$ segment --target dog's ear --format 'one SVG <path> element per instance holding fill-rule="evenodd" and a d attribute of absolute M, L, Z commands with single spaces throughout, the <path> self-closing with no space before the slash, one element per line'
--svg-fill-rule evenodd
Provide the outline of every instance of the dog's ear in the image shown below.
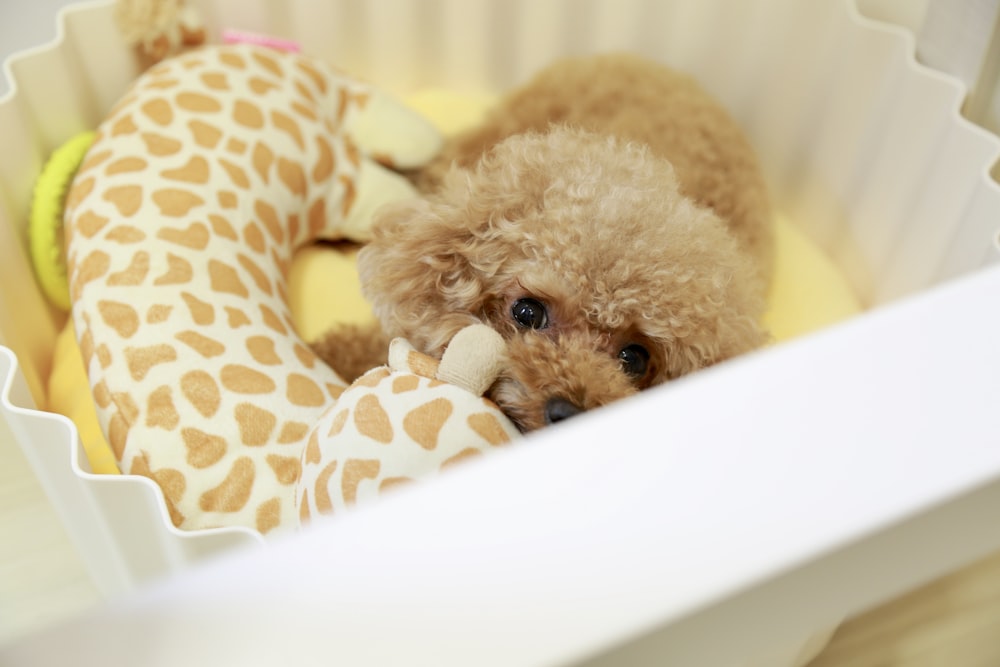
<path fill-rule="evenodd" d="M 453 335 L 466 326 L 477 322 L 485 299 L 482 273 L 474 264 L 476 228 L 456 206 L 440 198 L 412 199 L 384 206 L 374 216 L 373 240 L 359 253 L 358 267 L 364 294 L 369 301 L 387 334 L 406 337 L 416 348 L 428 354 L 439 355 Z"/>

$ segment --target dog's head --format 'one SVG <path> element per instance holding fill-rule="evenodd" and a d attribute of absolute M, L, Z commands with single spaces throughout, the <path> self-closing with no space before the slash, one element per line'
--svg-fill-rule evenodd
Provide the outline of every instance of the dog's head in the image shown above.
<path fill-rule="evenodd" d="M 471 169 L 453 169 L 438 193 L 382 209 L 377 215 L 374 240 L 360 253 L 359 266 L 364 290 L 388 334 L 407 337 L 419 350 L 439 355 L 456 331 L 476 321 L 489 323 L 507 338 L 510 366 L 489 394 L 523 430 L 538 428 L 756 347 L 765 338 L 757 323 L 762 307 L 753 266 L 716 216 L 680 193 L 672 166 L 640 147 L 579 130 L 556 127 L 545 133 L 517 135 L 498 144 Z"/>

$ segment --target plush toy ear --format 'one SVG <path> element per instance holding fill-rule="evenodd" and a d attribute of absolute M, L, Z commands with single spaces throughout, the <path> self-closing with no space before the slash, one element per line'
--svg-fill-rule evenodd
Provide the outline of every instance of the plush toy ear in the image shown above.
<path fill-rule="evenodd" d="M 358 255 L 358 268 L 365 295 L 388 335 L 406 337 L 417 349 L 438 357 L 450 339 L 462 328 L 480 321 L 474 313 L 480 312 L 488 296 L 484 291 L 489 270 L 476 248 L 478 235 L 476 229 L 455 207 L 439 200 L 410 199 L 383 207 L 376 214 L 372 240 Z"/>

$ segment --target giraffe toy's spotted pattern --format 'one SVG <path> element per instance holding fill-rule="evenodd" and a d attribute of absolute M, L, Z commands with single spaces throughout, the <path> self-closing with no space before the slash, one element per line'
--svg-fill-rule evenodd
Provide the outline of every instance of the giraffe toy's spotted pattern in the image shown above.
<path fill-rule="evenodd" d="M 73 317 L 99 416 L 122 472 L 147 476 L 159 483 L 173 524 L 186 529 L 239 525 L 267 532 L 297 523 L 294 494 L 307 437 L 318 418 L 342 393 L 346 384 L 315 357 L 296 334 L 286 301 L 286 280 L 295 247 L 319 237 L 356 237 L 363 232 L 372 206 L 410 191 L 368 158 L 363 140 L 348 136 L 352 121 L 364 113 L 375 92 L 307 57 L 247 45 L 203 48 L 161 63 L 140 77 L 103 123 L 66 199 L 67 254 Z M 401 165 L 430 158 L 437 146 L 435 133 L 423 154 L 396 155 L 379 144 L 378 152 Z M 412 121 L 401 107 L 388 122 Z"/>
<path fill-rule="evenodd" d="M 304 522 L 319 514 L 335 514 L 357 503 L 367 502 L 400 485 L 432 475 L 462 461 L 473 459 L 516 438 L 519 431 L 494 403 L 482 397 L 480 392 L 495 379 L 505 347 L 496 332 L 483 325 L 473 325 L 455 337 L 441 362 L 415 351 L 405 340 L 395 339 L 390 346 L 388 366 L 370 371 L 352 384 L 315 424 L 302 455 L 302 472 L 296 496 L 299 520 Z"/>

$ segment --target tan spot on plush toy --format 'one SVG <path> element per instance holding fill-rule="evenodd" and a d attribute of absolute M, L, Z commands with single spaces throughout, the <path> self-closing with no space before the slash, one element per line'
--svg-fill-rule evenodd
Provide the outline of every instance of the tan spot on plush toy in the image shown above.
<path fill-rule="evenodd" d="M 319 183 L 323 182 L 330 177 L 334 170 L 335 166 L 334 158 L 332 150 L 328 142 L 321 136 L 316 136 L 315 141 L 318 151 L 318 158 L 312 169 L 311 175 L 314 182 Z"/>
<path fill-rule="evenodd" d="M 420 380 L 418 376 L 412 375 L 401 375 L 393 380 L 392 387 L 393 392 L 398 394 L 415 390 L 419 385 Z"/>
<path fill-rule="evenodd" d="M 226 209 L 234 209 L 237 205 L 237 199 L 236 194 L 230 191 L 220 190 L 217 194 L 217 200 L 221 208 Z"/>
<path fill-rule="evenodd" d="M 67 196 L 65 203 L 66 207 L 74 207 L 79 205 L 92 191 L 96 180 L 92 177 L 86 177 L 86 178 L 75 180 Z"/>
<path fill-rule="evenodd" d="M 254 51 L 251 56 L 256 63 L 260 65 L 269 72 L 280 79 L 284 76 L 283 69 L 275 59 L 260 51 Z"/>
<path fill-rule="evenodd" d="M 87 171 L 92 170 L 104 163 L 109 158 L 114 154 L 109 150 L 92 150 L 86 156 L 77 171 L 77 177 L 81 176 Z"/>
<path fill-rule="evenodd" d="M 246 340 L 246 346 L 254 360 L 263 365 L 277 365 L 282 363 L 282 361 L 275 351 L 275 344 L 272 338 L 264 336 L 252 336 Z"/>
<path fill-rule="evenodd" d="M 345 180 L 341 177 L 342 184 L 345 190 L 342 205 L 342 213 L 350 209 L 353 205 L 357 195 L 353 182 Z"/>
<path fill-rule="evenodd" d="M 259 226 L 250 221 L 243 229 L 243 236 L 245 244 L 258 253 L 263 255 L 266 251 L 266 244 L 264 236 Z"/>
<path fill-rule="evenodd" d="M 245 171 L 240 167 L 232 162 L 223 158 L 218 158 L 219 164 L 224 168 L 233 184 L 240 189 L 246 190 L 250 188 L 250 182 Z"/>
<path fill-rule="evenodd" d="M 256 510 L 255 523 L 257 530 L 264 534 L 280 525 L 281 507 L 281 502 L 280 498 L 274 497 L 262 503 Z"/>
<path fill-rule="evenodd" d="M 292 110 L 299 116 L 308 121 L 316 121 L 317 119 L 316 115 L 306 106 L 299 102 L 293 102 L 291 105 Z"/>
<path fill-rule="evenodd" d="M 286 396 L 293 405 L 318 407 L 323 405 L 326 401 L 325 396 L 319 386 L 312 380 L 304 375 L 296 373 L 288 374 Z"/>
<path fill-rule="evenodd" d="M 232 329 L 237 329 L 251 324 L 249 317 L 241 310 L 227 306 L 225 310 L 227 314 L 227 324 Z"/>
<path fill-rule="evenodd" d="M 228 80 L 226 74 L 222 72 L 210 71 L 208 72 L 200 73 L 200 78 L 208 88 L 215 90 L 228 90 L 229 88 Z"/>
<path fill-rule="evenodd" d="M 222 107 L 218 100 L 211 96 L 202 93 L 185 91 L 177 94 L 175 98 L 177 106 L 188 111 L 204 113 L 214 113 L 220 111 Z"/>
<path fill-rule="evenodd" d="M 84 211 L 77 219 L 78 221 L 76 230 L 87 238 L 92 238 L 103 229 L 110 219 L 107 217 L 98 215 L 90 211 Z"/>
<path fill-rule="evenodd" d="M 111 416 L 107 428 L 108 442 L 116 456 L 119 460 L 123 454 L 129 430 L 129 424 L 119 411 L 115 411 Z"/>
<path fill-rule="evenodd" d="M 311 89 L 305 82 L 300 79 L 294 79 L 294 87 L 298 94 L 308 102 L 315 102 L 315 97 Z"/>
<path fill-rule="evenodd" d="M 260 304 L 260 311 L 262 316 L 263 322 L 266 326 L 282 336 L 286 336 L 289 331 L 278 316 L 267 306 L 263 304 Z"/>
<path fill-rule="evenodd" d="M 298 359 L 305 367 L 309 369 L 313 368 L 316 363 L 317 359 L 316 355 L 311 350 L 299 343 L 296 343 L 293 348 L 295 354 Z"/>
<path fill-rule="evenodd" d="M 441 468 L 444 469 L 452 466 L 456 464 L 464 462 L 470 459 L 478 457 L 482 455 L 482 453 L 479 449 L 468 448 L 449 458 L 441 464 Z"/>
<path fill-rule="evenodd" d="M 146 319 L 147 323 L 152 324 L 157 324 L 167 321 L 173 309 L 172 306 L 164 304 L 154 304 L 147 310 Z"/>
<path fill-rule="evenodd" d="M 277 172 L 281 181 L 289 190 L 293 194 L 297 196 L 303 196 L 306 191 L 306 179 L 305 174 L 301 166 L 297 163 L 282 157 L 278 159 L 277 168 Z"/>
<path fill-rule="evenodd" d="M 180 432 L 187 451 L 186 458 L 187 463 L 196 469 L 203 469 L 211 466 L 220 461 L 227 451 L 227 444 L 225 439 L 219 436 L 210 434 L 195 428 L 185 428 Z"/>
<path fill-rule="evenodd" d="M 111 128 L 111 135 L 114 136 L 126 135 L 134 133 L 138 129 L 130 115 L 124 115 L 113 124 Z"/>
<path fill-rule="evenodd" d="M 303 454 L 304 459 L 306 462 L 315 464 L 320 461 L 320 452 L 318 438 L 318 434 L 314 431 L 310 436 Z"/>
<path fill-rule="evenodd" d="M 413 409 L 406 415 L 403 421 L 403 427 L 407 434 L 424 449 L 432 450 L 437 446 L 438 438 L 441 429 L 454 411 L 450 400 L 443 398 L 438 398 Z"/>
<path fill-rule="evenodd" d="M 278 444 L 289 444 L 302 442 L 306 437 L 309 431 L 309 425 L 302 422 L 288 421 L 283 424 L 277 439 Z"/>
<path fill-rule="evenodd" d="M 300 501 L 299 508 L 299 519 L 300 523 L 304 523 L 308 521 L 310 517 L 308 490 L 303 490 Z"/>
<path fill-rule="evenodd" d="M 176 78 L 163 78 L 161 79 L 153 80 L 148 83 L 145 88 L 157 90 L 165 90 L 176 87 L 181 82 Z"/>
<path fill-rule="evenodd" d="M 172 391 L 169 386 L 163 385 L 154 390 L 150 395 L 147 402 L 146 425 L 150 427 L 171 430 L 177 427 L 180 418 L 172 399 Z"/>
<path fill-rule="evenodd" d="M 388 414 L 382 406 L 377 396 L 369 394 L 361 398 L 358 402 L 353 416 L 356 428 L 363 435 L 385 444 L 391 442 L 393 438 L 393 429 Z"/>
<path fill-rule="evenodd" d="M 254 147 L 252 157 L 252 163 L 257 174 L 265 184 L 269 183 L 270 173 L 270 167 L 274 158 L 274 154 L 265 144 L 258 142 Z"/>
<path fill-rule="evenodd" d="M 215 319 L 215 314 L 214 307 L 210 304 L 201 300 L 188 292 L 182 292 L 181 296 L 188 308 L 193 321 L 197 324 L 202 325 L 211 325 Z"/>
<path fill-rule="evenodd" d="M 180 385 L 182 393 L 195 409 L 204 417 L 209 418 L 215 415 L 221 403 L 221 396 L 218 385 L 212 375 L 202 370 L 194 370 L 186 372 L 180 379 Z"/>
<path fill-rule="evenodd" d="M 231 52 L 224 52 L 219 54 L 219 60 L 226 65 L 235 69 L 242 70 L 246 68 L 246 62 L 243 57 L 239 54 Z"/>
<path fill-rule="evenodd" d="M 241 442 L 248 446 L 261 446 L 268 442 L 277 424 L 277 418 L 272 412 L 249 403 L 239 403 L 234 410 L 238 421 Z"/>
<path fill-rule="evenodd" d="M 241 394 L 261 394 L 274 392 L 276 388 L 275 382 L 269 376 L 248 367 L 238 364 L 227 364 L 221 370 L 221 380 L 224 387 L 229 390 Z"/>
<path fill-rule="evenodd" d="M 112 415 L 108 431 L 109 440 L 113 450 L 124 449 L 124 444 L 127 439 L 128 433 L 139 411 L 132 398 L 127 393 L 118 392 L 111 394 L 111 402 L 117 409 Z"/>
<path fill-rule="evenodd" d="M 327 436 L 330 437 L 334 436 L 340 433 L 345 426 L 351 410 L 345 408 L 345 409 L 339 411 L 332 420 Z"/>
<path fill-rule="evenodd" d="M 237 259 L 240 265 L 250 276 L 253 282 L 258 289 L 269 296 L 273 295 L 272 285 L 264 270 L 250 258 L 241 253 L 237 255 Z"/>
<path fill-rule="evenodd" d="M 148 162 L 142 158 L 133 156 L 116 160 L 105 167 L 105 175 L 112 175 L 142 171 L 148 166 Z"/>
<path fill-rule="evenodd" d="M 146 147 L 146 151 L 152 155 L 160 157 L 173 155 L 180 151 L 182 146 L 181 142 L 175 139 L 151 132 L 144 132 L 140 135 Z"/>
<path fill-rule="evenodd" d="M 96 405 L 103 409 L 107 409 L 111 403 L 111 398 L 110 393 L 105 382 L 102 381 L 94 385 L 92 393 Z"/>
<path fill-rule="evenodd" d="M 204 511 L 227 512 L 235 512 L 241 510 L 246 504 L 249 499 L 255 475 L 255 467 L 253 461 L 248 457 L 239 457 L 233 464 L 225 479 L 218 486 L 203 493 L 199 499 L 199 507 Z"/>
<path fill-rule="evenodd" d="M 308 226 L 310 234 L 314 234 L 319 230 L 323 229 L 326 224 L 326 214 L 325 201 L 320 199 L 311 206 L 308 212 Z"/>
<path fill-rule="evenodd" d="M 298 457 L 283 456 L 273 454 L 266 456 L 266 461 L 274 472 L 276 477 L 280 483 L 286 485 L 295 483 L 298 479 L 301 473 L 301 465 Z"/>
<path fill-rule="evenodd" d="M 268 203 L 257 198 L 254 204 L 254 210 L 258 217 L 273 240 L 277 243 L 282 243 L 284 239 L 284 235 L 281 220 L 275 208 Z"/>
<path fill-rule="evenodd" d="M 134 254 L 128 266 L 121 271 L 112 273 L 108 277 L 108 285 L 113 286 L 134 286 L 141 285 L 145 280 L 149 271 L 149 255 L 144 251 L 139 251 Z"/>
<path fill-rule="evenodd" d="M 326 79 L 309 63 L 300 60 L 296 62 L 296 67 L 310 79 L 312 86 L 322 94 L 326 94 L 328 88 Z M 340 118 L 344 117 L 341 113 Z"/>
<path fill-rule="evenodd" d="M 186 284 L 192 281 L 193 275 L 193 270 L 191 264 L 186 260 L 169 252 L 167 255 L 167 270 L 161 275 L 154 280 L 154 285 L 158 286 Z"/>
<path fill-rule="evenodd" d="M 219 215 L 213 213 L 208 216 L 212 231 L 216 236 L 234 241 L 238 239 L 238 235 L 230 223 L 226 219 Z"/>
<path fill-rule="evenodd" d="M 113 360 L 113 356 L 108 345 L 102 343 L 96 347 L 95 354 L 101 367 L 106 368 L 110 366 Z"/>
<path fill-rule="evenodd" d="M 271 123 L 278 129 L 289 135 L 300 149 L 304 149 L 304 141 L 301 129 L 295 119 L 287 114 L 274 109 L 271 113 Z"/>
<path fill-rule="evenodd" d="M 154 472 L 149 465 L 148 456 L 144 453 L 133 458 L 129 473 L 135 475 L 141 475 L 154 480 L 163 490 L 167 507 L 173 524 L 179 526 L 185 518 L 179 511 L 176 506 L 186 489 L 186 481 L 183 474 L 173 469 L 166 468 Z"/>
<path fill-rule="evenodd" d="M 216 357 L 222 355 L 226 350 L 225 345 L 219 341 L 191 330 L 186 330 L 176 334 L 176 338 L 190 347 L 206 359 Z"/>
<path fill-rule="evenodd" d="M 245 297 L 249 296 L 249 291 L 239 278 L 236 269 L 227 264 L 215 259 L 211 259 L 208 264 L 208 268 L 211 289 L 216 292 L 232 294 L 238 296 Z"/>
<path fill-rule="evenodd" d="M 141 230 L 132 225 L 117 225 L 108 232 L 105 238 L 111 241 L 125 245 L 138 243 L 146 239 L 146 234 Z"/>
<path fill-rule="evenodd" d="M 382 480 L 379 485 L 379 492 L 381 493 L 416 481 L 408 477 L 398 476 L 396 477 L 388 477 Z"/>
<path fill-rule="evenodd" d="M 236 100 L 233 107 L 233 119 L 236 123 L 252 129 L 259 129 L 263 127 L 264 123 L 264 117 L 259 108 L 251 102 L 244 100 Z"/>
<path fill-rule="evenodd" d="M 156 344 L 151 346 L 125 348 L 124 354 L 131 377 L 138 382 L 144 379 L 149 370 L 159 364 L 170 362 L 176 360 L 176 351 L 172 346 L 163 344 Z"/>
<path fill-rule="evenodd" d="M 248 145 L 246 142 L 231 136 L 226 142 L 225 149 L 231 153 L 241 156 L 245 153 Z"/>
<path fill-rule="evenodd" d="M 194 222 L 184 229 L 179 229 L 167 227 L 161 228 L 157 234 L 157 238 L 172 243 L 196 250 L 203 250 L 207 247 L 210 237 L 208 229 L 205 225 L 199 222 Z"/>
<path fill-rule="evenodd" d="M 103 277 L 108 270 L 110 265 L 110 256 L 106 253 L 100 250 L 96 250 L 89 253 L 79 265 L 75 267 L 76 280 L 73 291 L 74 295 L 79 293 L 87 283 Z"/>
<path fill-rule="evenodd" d="M 191 183 L 208 183 L 210 176 L 209 164 L 202 156 L 194 155 L 183 165 L 177 168 L 162 170 L 161 175 L 167 179 Z"/>
<path fill-rule="evenodd" d="M 122 338 L 131 338 L 139 328 L 140 321 L 138 313 L 130 305 L 101 299 L 98 303 L 98 311 L 103 321 L 114 330 Z"/>
<path fill-rule="evenodd" d="M 375 387 L 385 378 L 389 376 L 390 372 L 387 368 L 379 368 L 370 371 L 356 380 L 354 384 L 366 387 Z"/>
<path fill-rule="evenodd" d="M 315 502 L 318 510 L 322 513 L 332 513 L 333 508 L 328 489 L 329 478 L 335 473 L 338 463 L 335 459 L 327 464 L 317 476 L 314 491 Z"/>
<path fill-rule="evenodd" d="M 204 204 L 204 200 L 200 197 L 186 190 L 171 188 L 164 188 L 153 192 L 152 197 L 155 204 L 159 207 L 161 215 L 169 217 L 184 217 L 192 208 Z"/>
<path fill-rule="evenodd" d="M 131 217 L 140 209 L 142 202 L 142 198 L 143 192 L 141 186 L 135 185 L 123 185 L 109 188 L 104 192 L 102 198 L 115 206 L 119 214 L 125 217 Z"/>
<path fill-rule="evenodd" d="M 350 459 L 345 462 L 341 478 L 341 492 L 346 504 L 352 504 L 356 502 L 358 486 L 366 479 L 376 479 L 382 466 L 377 459 Z"/>
<path fill-rule="evenodd" d="M 172 122 L 174 116 L 172 108 L 169 103 L 160 98 L 154 98 L 142 104 L 140 108 L 145 115 L 159 125 L 166 126 Z"/>
<path fill-rule="evenodd" d="M 264 95 L 273 90 L 277 89 L 278 85 L 274 82 L 268 81 L 260 77 L 255 76 L 248 79 L 248 86 L 252 92 L 258 95 Z"/>
<path fill-rule="evenodd" d="M 91 323 L 89 315 L 84 318 L 84 325 L 81 330 L 79 338 L 79 344 L 85 365 L 89 365 L 93 355 L 95 344 L 90 327 Z"/>
<path fill-rule="evenodd" d="M 196 144 L 202 147 L 210 149 L 214 149 L 223 135 L 222 131 L 218 128 L 201 120 L 191 120 L 188 124 L 189 129 Z"/>
<path fill-rule="evenodd" d="M 500 445 L 510 441 L 509 436 L 492 413 L 476 413 L 469 416 L 467 420 L 469 427 L 492 445 Z"/>

